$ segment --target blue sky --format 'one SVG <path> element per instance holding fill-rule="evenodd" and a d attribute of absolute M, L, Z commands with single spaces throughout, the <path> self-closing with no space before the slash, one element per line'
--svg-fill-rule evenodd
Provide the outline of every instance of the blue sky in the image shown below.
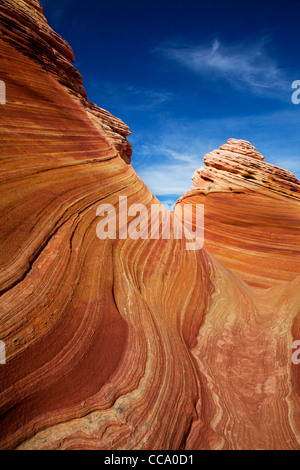
<path fill-rule="evenodd" d="M 192 185 L 191 177 L 194 171 L 203 165 L 202 160 L 205 154 L 226 142 L 229 137 L 248 140 L 264 155 L 267 161 L 290 170 L 300 178 L 300 106 L 292 103 L 292 82 L 300 79 L 300 0 L 257 1 L 225 0 L 150 0 L 108 0 L 41 0 L 44 11 L 50 25 L 71 44 L 76 57 L 75 65 L 83 76 L 85 88 L 91 101 L 106 109 L 129 125 L 132 134 L 128 139 L 133 147 L 132 165 L 154 194 L 169 207 Z"/>

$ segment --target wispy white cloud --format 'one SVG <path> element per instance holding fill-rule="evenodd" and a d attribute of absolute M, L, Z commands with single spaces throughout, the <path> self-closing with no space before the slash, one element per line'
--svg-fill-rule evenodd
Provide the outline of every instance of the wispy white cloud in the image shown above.
<path fill-rule="evenodd" d="M 162 153 L 163 153 L 168 156 L 172 157 L 173 160 L 175 160 L 188 163 L 193 163 L 195 160 L 195 155 L 185 152 L 181 153 L 172 149 L 164 147 L 162 147 L 162 148 L 158 150 Z"/>
<path fill-rule="evenodd" d="M 165 199 L 163 196 L 160 201 L 167 209 L 171 211 L 172 210 L 174 209 L 175 204 L 177 200 L 177 198 L 171 198 Z"/>
<path fill-rule="evenodd" d="M 139 175 L 152 192 L 159 197 L 162 202 L 168 199 L 175 200 L 191 188 L 192 184 L 191 178 L 195 170 L 203 166 L 203 158 L 205 154 L 217 148 L 231 138 L 249 140 L 265 157 L 266 161 L 292 172 L 299 178 L 300 174 L 300 137 L 297 133 L 297 114 L 293 108 L 291 111 L 268 113 L 258 116 L 249 115 L 225 118 L 205 119 L 184 124 L 175 120 L 173 122 L 169 121 L 163 132 L 157 133 L 155 139 L 139 142 L 133 138 L 133 165 Z"/>
<path fill-rule="evenodd" d="M 191 180 L 191 176 L 196 166 L 182 167 L 182 166 L 165 162 L 161 164 L 156 164 L 150 167 L 139 170 L 138 173 L 144 182 L 155 195 L 164 196 L 176 195 L 180 196 L 190 189 L 192 184 Z"/>
<path fill-rule="evenodd" d="M 188 46 L 160 47 L 155 50 L 159 52 L 169 59 L 174 60 L 198 74 L 207 77 L 211 80 L 219 78 L 225 79 L 228 82 L 235 88 L 242 90 L 250 90 L 254 93 L 272 95 L 275 93 L 280 97 L 279 91 L 290 91 L 291 82 L 287 79 L 284 72 L 275 60 L 271 58 L 267 50 L 268 39 L 266 38 L 251 44 L 243 43 L 236 43 L 231 45 L 227 45 L 216 39 L 210 44 L 203 44 L 195 46 Z"/>
<path fill-rule="evenodd" d="M 89 83 L 90 87 L 93 87 L 98 94 L 100 98 L 99 102 L 103 101 L 101 100 L 104 95 L 111 105 L 117 105 L 119 109 L 128 109 L 136 111 L 148 111 L 157 108 L 164 103 L 172 99 L 172 92 L 156 90 L 128 85 L 121 82 L 120 83 L 96 81 L 94 80 Z"/>
<path fill-rule="evenodd" d="M 135 109 L 143 109 L 147 110 L 147 109 L 155 107 L 168 101 L 172 98 L 172 94 L 170 92 L 162 91 L 157 91 L 149 89 L 146 89 L 130 86 L 127 87 L 125 87 L 124 93 L 126 93 L 127 97 L 130 96 L 134 97 L 141 102 L 139 103 L 134 103 Z M 127 101 L 125 105 L 128 105 Z"/>
<path fill-rule="evenodd" d="M 197 143 L 191 139 L 189 144 L 182 138 L 182 142 L 176 141 L 176 135 L 169 133 L 160 136 L 159 140 L 155 143 L 149 143 L 138 147 L 134 150 L 139 153 L 139 161 L 144 162 L 137 165 L 133 164 L 141 178 L 154 194 L 160 196 L 162 202 L 169 200 L 165 205 L 173 205 L 179 197 L 191 188 L 192 184 L 191 178 L 194 171 L 203 165 L 202 159 L 207 150 L 197 141 Z M 177 197 L 170 198 L 165 198 L 171 195 L 176 195 Z M 155 154 L 156 159 L 151 161 Z"/>

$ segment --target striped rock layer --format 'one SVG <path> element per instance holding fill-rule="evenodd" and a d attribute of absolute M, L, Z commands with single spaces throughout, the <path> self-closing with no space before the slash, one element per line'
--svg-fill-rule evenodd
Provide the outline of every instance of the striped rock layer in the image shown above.
<path fill-rule="evenodd" d="M 129 204 L 144 204 L 148 209 L 159 202 L 136 174 L 130 163 L 131 147 L 126 138 L 130 133 L 127 126 L 104 110 L 89 102 L 82 85 L 82 78 L 72 65 L 73 53 L 69 45 L 50 28 L 37 0 L 0 0 L 0 79 L 6 83 L 6 104 L 0 106 L 0 162 L 1 166 L 0 235 L 0 339 L 6 345 L 6 364 L 0 365 L 0 449 L 300 449 L 300 366 L 292 363 L 292 342 L 300 338 L 300 263 L 299 259 L 300 183 L 291 173 L 269 164 L 249 142 L 232 140 L 204 157 L 205 167 L 195 172 L 192 189 L 178 200 L 174 212 L 163 211 L 163 220 L 171 219 L 171 238 L 99 239 L 96 235 L 99 204 L 111 204 L 118 210 L 120 196 L 127 196 Z M 187 250 L 185 240 L 174 237 L 176 213 L 190 204 L 205 204 L 205 242 L 202 250 Z"/>

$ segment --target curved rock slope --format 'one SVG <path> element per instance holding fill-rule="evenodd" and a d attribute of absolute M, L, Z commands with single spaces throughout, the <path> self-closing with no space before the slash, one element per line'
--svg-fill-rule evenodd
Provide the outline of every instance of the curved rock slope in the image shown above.
<path fill-rule="evenodd" d="M 226 144 L 206 155 L 203 160 L 206 166 L 199 169 L 193 174 L 193 188 L 177 202 L 205 204 L 205 246 L 249 285 L 266 288 L 279 285 L 284 281 L 292 281 L 300 272 L 299 226 L 300 222 L 299 204 L 300 200 L 300 182 L 294 175 L 283 169 L 265 162 L 264 157 L 248 141 L 229 139 Z"/>
<path fill-rule="evenodd" d="M 267 163 L 249 143 L 231 140 L 219 150 L 205 157 L 206 169 L 195 172 L 193 189 L 178 202 L 175 212 L 194 201 L 205 205 L 205 247 L 198 251 L 188 251 L 184 240 L 176 240 L 172 228 L 170 239 L 132 239 L 100 240 L 96 235 L 98 205 L 111 203 L 118 209 L 119 196 L 128 196 L 128 204 L 141 203 L 148 206 L 159 203 L 130 166 L 131 147 L 126 138 L 130 129 L 118 119 L 89 102 L 83 89 L 81 75 L 72 67 L 73 54 L 70 46 L 49 28 L 37 0 L 0 0 L 1 79 L 7 84 L 7 104 L 0 107 L 0 159 L 1 169 L 0 232 L 1 292 L 0 315 L 0 338 L 6 345 L 6 365 L 0 365 L 0 449 L 300 449 L 299 367 L 291 362 L 293 339 L 300 339 L 299 204 L 299 183 L 292 175 Z"/>

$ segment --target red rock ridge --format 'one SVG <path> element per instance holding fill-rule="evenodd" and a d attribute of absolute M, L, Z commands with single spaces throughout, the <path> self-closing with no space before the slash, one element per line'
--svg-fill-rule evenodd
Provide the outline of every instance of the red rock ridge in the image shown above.
<path fill-rule="evenodd" d="M 132 152 L 131 144 L 126 140 L 126 136 L 130 135 L 129 127 L 119 119 L 113 116 L 107 111 L 90 102 L 83 87 L 83 83 L 82 76 L 72 64 L 75 60 L 73 52 L 69 44 L 56 33 L 48 24 L 46 19 L 43 14 L 43 10 L 38 1 L 32 0 L 1 0 L 0 5 L 0 9 L 1 39 L 7 42 L 26 55 L 41 64 L 46 71 L 51 73 L 61 83 L 87 108 L 95 125 L 99 125 L 104 129 L 107 136 L 126 162 L 130 163 Z"/>
<path fill-rule="evenodd" d="M 128 205 L 142 203 L 149 211 L 158 201 L 128 163 L 130 149 L 125 138 L 129 131 L 125 124 L 86 100 L 80 76 L 71 65 L 73 58 L 70 47 L 49 28 L 37 1 L 1 1 L 0 20 L 1 79 L 7 84 L 7 103 L 0 107 L 0 294 L 0 339 L 6 345 L 6 365 L 0 364 L 0 449 L 11 449 L 185 450 L 194 449 L 300 449 L 300 366 L 291 362 L 292 342 L 300 337 L 299 198 L 295 178 L 268 166 L 250 144 L 232 141 L 216 158 L 221 169 L 214 167 L 214 157 L 208 157 L 210 181 L 195 178 L 195 186 L 176 206 L 199 202 L 205 206 L 205 247 L 198 251 L 186 251 L 186 241 L 174 238 L 174 214 L 164 210 L 164 222 L 170 214 L 172 224 L 170 239 L 99 239 L 96 235 L 98 205 L 105 203 L 119 209 L 119 196 L 128 196 Z M 243 177 L 250 174 L 250 167 L 255 180 Z"/>
<path fill-rule="evenodd" d="M 197 170 L 193 176 L 193 189 L 222 190 L 228 190 L 234 187 L 242 190 L 248 188 L 259 190 L 251 185 L 257 185 L 262 186 L 271 190 L 291 197 L 300 198 L 300 182 L 294 175 L 286 170 L 265 162 L 265 158 L 247 141 L 234 139 L 229 139 L 226 144 L 206 155 L 203 160 L 206 166 Z"/>

